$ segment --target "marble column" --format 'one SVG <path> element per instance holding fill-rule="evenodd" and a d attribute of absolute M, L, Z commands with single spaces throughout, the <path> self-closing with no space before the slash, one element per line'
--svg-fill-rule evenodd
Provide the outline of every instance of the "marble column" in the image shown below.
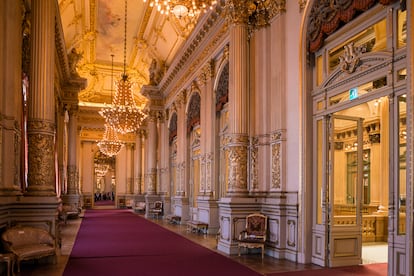
<path fill-rule="evenodd" d="M 32 34 L 30 76 L 30 91 L 28 105 L 28 184 L 27 195 L 40 196 L 55 196 L 56 173 L 55 172 L 55 133 L 56 129 L 55 120 L 54 73 L 55 64 L 54 60 L 55 56 L 55 9 L 56 5 L 54 1 L 35 0 L 31 2 L 32 14 Z"/>
<path fill-rule="evenodd" d="M 77 119 L 77 110 L 72 108 L 69 111 L 68 140 L 68 162 L 67 169 L 68 181 L 68 185 L 67 194 L 79 194 L 79 174 L 77 164 L 77 130 L 78 126 Z"/>
<path fill-rule="evenodd" d="M 229 60 L 229 133 L 226 137 L 226 147 L 229 160 L 229 174 L 227 194 L 231 196 L 246 194 L 248 181 L 247 177 L 248 165 L 248 126 L 249 110 L 248 106 L 249 96 L 249 91 L 248 87 L 249 81 L 248 67 L 249 57 L 248 26 L 249 14 L 247 5 L 242 1 L 230 1 L 228 11 L 227 20 L 229 23 L 230 39 Z"/>
<path fill-rule="evenodd" d="M 202 156 L 201 161 L 201 174 L 200 193 L 212 197 L 213 195 L 213 175 L 214 171 L 213 160 L 215 149 L 215 124 L 216 120 L 215 95 L 213 85 L 215 70 L 215 65 L 214 60 L 211 60 L 204 66 L 202 75 L 200 77 L 200 82 L 201 97 L 203 100 L 201 104 L 200 120 L 202 132 L 206 135 L 201 135 L 201 152 Z"/>
<path fill-rule="evenodd" d="M 0 6 L 0 37 L 1 37 L 0 44 L 0 74 L 2 77 L 0 89 L 0 157 L 0 191 L 0 196 L 21 194 L 21 173 L 22 131 L 22 115 L 23 109 L 22 94 L 22 13 L 20 1 L 1 1 Z"/>
<path fill-rule="evenodd" d="M 135 145 L 132 143 L 128 143 L 126 146 L 126 160 L 127 172 L 126 170 L 127 176 L 127 186 L 126 193 L 129 194 L 133 194 L 134 186 L 134 170 L 133 172 L 134 165 L 134 159 Z"/>
<path fill-rule="evenodd" d="M 139 130 L 136 136 L 135 143 L 134 159 L 135 161 L 134 169 L 135 183 L 135 193 L 139 195 L 142 194 L 142 152 L 143 154 L 142 141 L 144 135 L 145 135 L 143 130 Z"/>
<path fill-rule="evenodd" d="M 157 194 L 157 148 L 158 140 L 157 121 L 157 117 L 158 111 L 151 111 L 148 117 L 148 133 L 146 153 L 146 168 L 145 177 L 147 192 L 147 194 Z"/>

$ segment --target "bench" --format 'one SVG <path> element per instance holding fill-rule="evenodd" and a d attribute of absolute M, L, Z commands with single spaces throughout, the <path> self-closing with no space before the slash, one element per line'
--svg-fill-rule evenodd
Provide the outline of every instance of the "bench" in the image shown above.
<path fill-rule="evenodd" d="M 169 223 L 174 224 L 180 224 L 181 222 L 181 217 L 176 215 L 169 215 L 165 217 L 167 218 L 166 219 Z"/>
<path fill-rule="evenodd" d="M 197 221 L 192 220 L 187 222 L 187 232 L 202 232 L 203 234 L 207 234 L 208 230 L 208 224 L 203 222 Z"/>
<path fill-rule="evenodd" d="M 12 253 L 16 256 L 16 261 L 18 268 L 18 272 L 20 272 L 20 262 L 25 260 L 38 259 L 49 256 L 54 256 L 54 261 L 56 264 L 56 242 L 54 237 L 47 231 L 45 229 L 27 226 L 15 226 L 7 229 L 2 235 L 2 240 L 5 250 Z"/>

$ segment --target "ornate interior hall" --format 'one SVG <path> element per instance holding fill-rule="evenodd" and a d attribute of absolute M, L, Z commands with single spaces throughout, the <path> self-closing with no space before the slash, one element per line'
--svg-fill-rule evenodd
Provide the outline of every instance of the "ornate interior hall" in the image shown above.
<path fill-rule="evenodd" d="M 0 229 L 0 274 L 6 273 L 8 261 L 22 258 L 5 239 L 6 230 L 29 227 L 46 230 L 53 239 L 58 263 L 52 265 L 62 270 L 71 251 L 60 244 L 73 238 L 82 219 L 74 220 L 90 209 L 127 209 L 223 254 L 265 274 L 277 266 L 288 268 L 333 268 L 386 262 L 388 275 L 414 275 L 413 216 L 413 193 L 414 171 L 413 152 L 414 40 L 413 36 L 414 2 L 405 0 L 122 0 L 2 0 L 0 4 Z M 259 255 L 246 250 L 238 257 L 241 232 L 256 226 L 246 225 L 248 215 L 256 213 L 264 215 L 264 267 Z M 50 265 L 40 261 L 33 270 L 51 269 Z M 188 228 L 206 235 L 206 242 L 199 233 L 182 233 Z M 257 232 L 248 239 L 258 238 Z"/>

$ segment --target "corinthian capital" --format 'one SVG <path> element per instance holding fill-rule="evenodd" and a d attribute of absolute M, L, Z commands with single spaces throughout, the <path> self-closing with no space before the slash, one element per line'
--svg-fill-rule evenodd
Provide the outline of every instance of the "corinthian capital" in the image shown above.
<path fill-rule="evenodd" d="M 247 24 L 249 21 L 249 16 L 251 12 L 249 10 L 250 3 L 253 1 L 249 0 L 227 0 L 225 6 L 225 15 L 226 19 L 229 23 L 240 24 Z"/>

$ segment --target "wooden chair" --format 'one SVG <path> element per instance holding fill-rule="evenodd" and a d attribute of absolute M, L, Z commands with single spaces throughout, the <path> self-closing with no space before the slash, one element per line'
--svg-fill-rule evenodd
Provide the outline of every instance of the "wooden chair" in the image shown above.
<path fill-rule="evenodd" d="M 160 214 L 162 217 L 163 211 L 163 202 L 161 201 L 155 201 L 152 206 L 149 210 L 149 214 L 150 214 L 156 217 L 157 219 Z"/>
<path fill-rule="evenodd" d="M 260 248 L 261 250 L 262 260 L 264 257 L 264 250 L 266 238 L 267 228 L 267 216 L 257 213 L 247 215 L 245 228 L 240 234 L 238 240 L 238 253 L 240 257 L 240 248 L 243 247 L 247 248 L 247 251 L 250 248 Z"/>

